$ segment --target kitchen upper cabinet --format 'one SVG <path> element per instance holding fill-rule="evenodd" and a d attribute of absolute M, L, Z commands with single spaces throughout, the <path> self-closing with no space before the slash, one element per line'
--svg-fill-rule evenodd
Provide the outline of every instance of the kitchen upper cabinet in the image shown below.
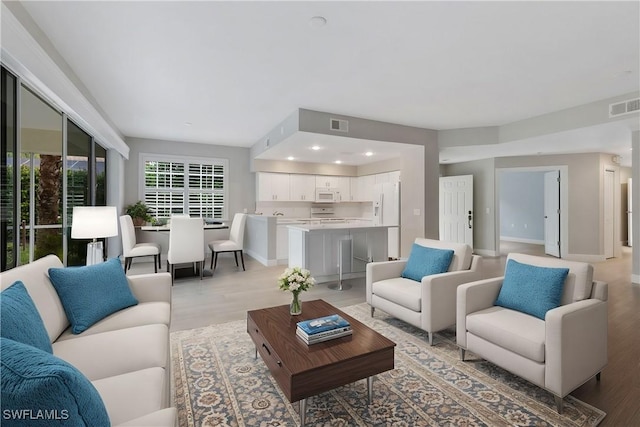
<path fill-rule="evenodd" d="M 351 201 L 350 177 L 345 176 L 337 177 L 336 183 L 336 187 L 332 187 L 337 190 L 339 196 L 338 200 L 342 202 L 346 202 Z"/>
<path fill-rule="evenodd" d="M 375 175 L 367 175 L 363 176 L 357 177 L 356 182 L 356 193 L 353 199 L 354 201 L 365 202 L 371 202 L 373 199 L 373 188 L 375 181 Z"/>
<path fill-rule="evenodd" d="M 312 202 L 315 200 L 316 180 L 316 175 L 291 174 L 289 175 L 290 183 L 290 201 L 308 201 Z"/>
<path fill-rule="evenodd" d="M 258 201 L 286 201 L 290 200 L 290 181 L 289 174 L 264 172 L 257 173 L 257 187 Z"/>
<path fill-rule="evenodd" d="M 400 171 L 393 171 L 389 172 L 381 173 L 375 175 L 375 184 L 386 183 L 396 183 L 400 181 Z"/>
<path fill-rule="evenodd" d="M 351 200 L 350 177 L 344 176 L 338 176 L 316 175 L 316 188 L 330 189 L 338 192 L 339 197 L 338 201 L 346 202 Z"/>
<path fill-rule="evenodd" d="M 337 176 L 320 175 L 316 175 L 316 187 L 319 188 L 329 188 L 336 189 L 339 185 L 339 178 L 342 178 Z"/>

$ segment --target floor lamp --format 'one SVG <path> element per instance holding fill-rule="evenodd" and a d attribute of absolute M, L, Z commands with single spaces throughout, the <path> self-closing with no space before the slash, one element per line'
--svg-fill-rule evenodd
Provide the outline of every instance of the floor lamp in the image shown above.
<path fill-rule="evenodd" d="M 91 265 L 103 262 L 103 242 L 96 239 L 117 236 L 118 231 L 116 206 L 77 206 L 73 208 L 71 239 L 93 239 L 93 241 L 87 244 L 86 265 Z"/>

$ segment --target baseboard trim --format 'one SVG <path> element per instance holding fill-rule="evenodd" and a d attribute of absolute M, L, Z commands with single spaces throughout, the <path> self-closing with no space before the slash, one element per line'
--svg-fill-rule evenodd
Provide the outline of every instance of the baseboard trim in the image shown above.
<path fill-rule="evenodd" d="M 562 259 L 573 261 L 588 262 L 599 262 L 607 260 L 604 255 L 579 254 L 567 254 L 563 256 L 562 255 Z"/>
<path fill-rule="evenodd" d="M 640 275 L 632 274 L 631 277 L 631 282 L 635 284 L 640 284 Z"/>
<path fill-rule="evenodd" d="M 261 256 L 254 252 L 255 251 L 245 249 L 244 252 L 265 266 L 274 266 L 278 264 L 277 260 L 274 259 L 272 260 L 267 259 Z"/>
<path fill-rule="evenodd" d="M 496 257 L 500 255 L 498 251 L 493 250 L 483 249 L 475 249 L 474 248 L 473 253 L 477 255 L 489 257 Z"/>
<path fill-rule="evenodd" d="M 531 239 L 512 237 L 504 236 L 500 236 L 500 240 L 519 243 L 523 243 L 540 245 L 544 245 L 544 240 Z"/>

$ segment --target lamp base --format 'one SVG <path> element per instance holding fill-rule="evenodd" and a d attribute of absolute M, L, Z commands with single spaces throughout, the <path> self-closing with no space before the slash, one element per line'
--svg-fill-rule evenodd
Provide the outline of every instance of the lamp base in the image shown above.
<path fill-rule="evenodd" d="M 103 256 L 103 241 L 97 241 L 95 242 L 91 242 L 87 244 L 87 248 L 86 263 L 87 266 L 101 263 L 104 261 Z"/>

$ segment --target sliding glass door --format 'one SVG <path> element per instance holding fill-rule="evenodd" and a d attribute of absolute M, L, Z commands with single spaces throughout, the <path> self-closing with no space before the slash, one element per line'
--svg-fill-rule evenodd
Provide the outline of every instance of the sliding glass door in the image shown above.
<path fill-rule="evenodd" d="M 95 141 L 93 137 L 33 91 L 20 83 L 20 79 L 2 66 L 2 142 L 0 154 L 1 178 L 0 185 L 0 239 L 1 261 L 0 266 L 2 271 L 43 257 L 49 254 L 55 254 L 67 265 L 81 265 L 85 263 L 87 241 L 70 239 L 73 206 L 106 205 L 106 165 L 107 151 Z"/>
<path fill-rule="evenodd" d="M 17 141 L 17 123 L 16 100 L 18 95 L 17 90 L 17 78 L 2 67 L 1 74 L 1 87 L 0 136 L 2 141 L 0 148 L 0 271 L 15 267 L 19 256 L 18 237 L 16 223 L 16 211 L 18 192 Z"/>

